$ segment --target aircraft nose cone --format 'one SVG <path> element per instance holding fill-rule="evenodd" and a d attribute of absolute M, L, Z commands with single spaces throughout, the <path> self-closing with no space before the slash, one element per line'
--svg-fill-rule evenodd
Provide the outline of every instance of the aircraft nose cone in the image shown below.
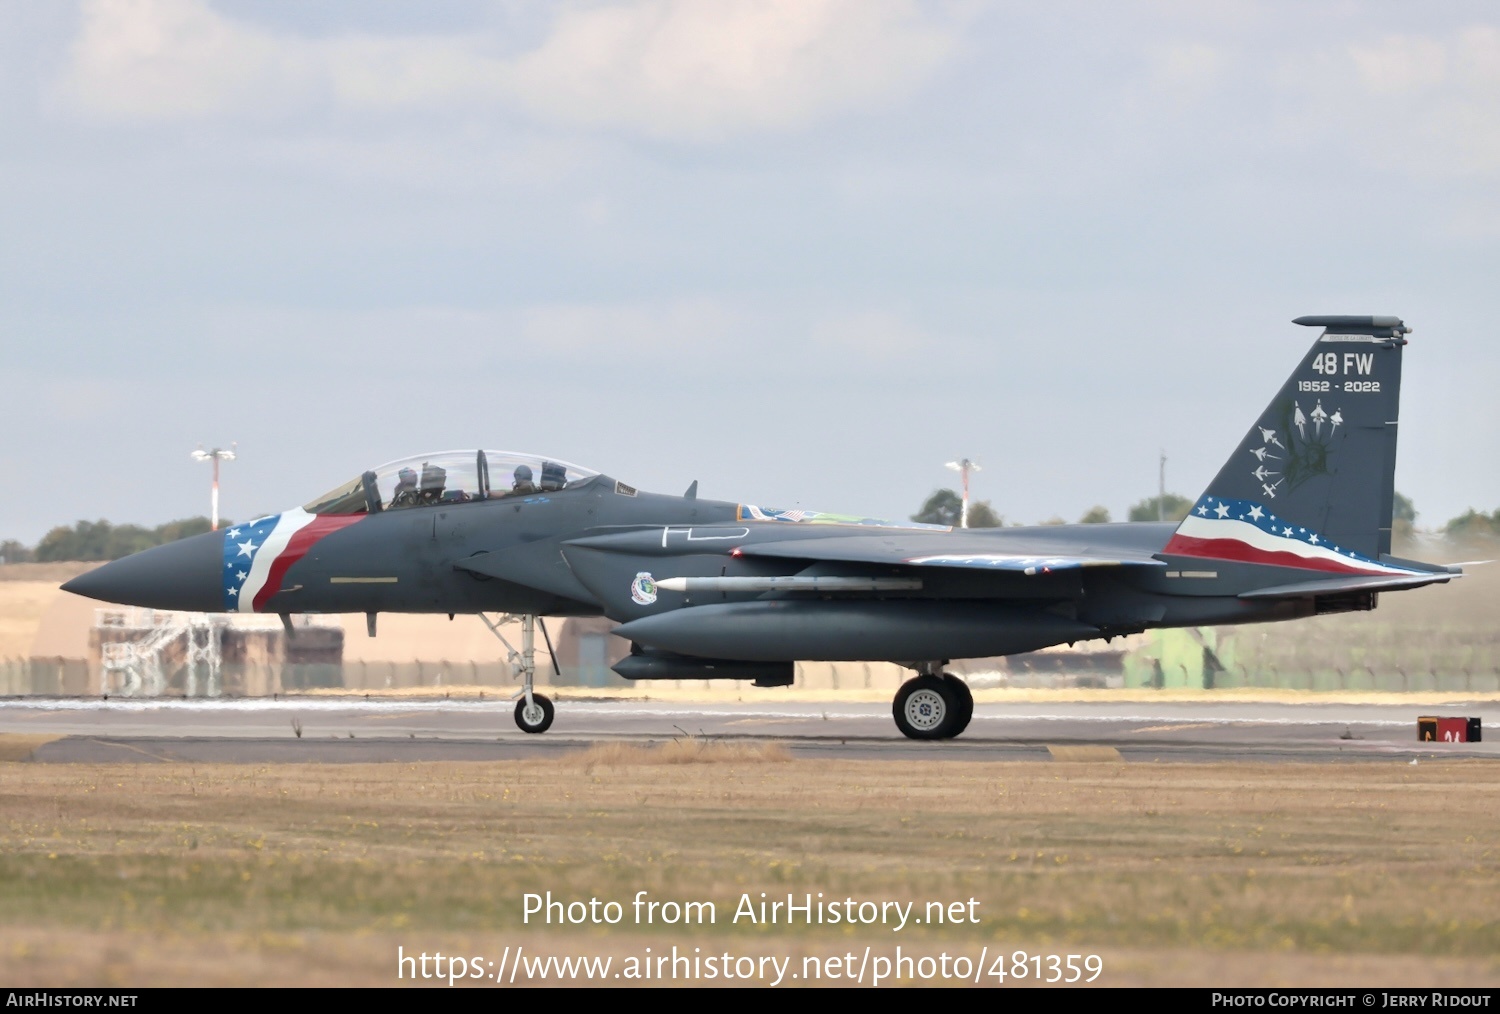
<path fill-rule="evenodd" d="M 115 561 L 76 577 L 62 585 L 62 590 L 108 602 L 159 609 L 203 612 L 224 611 L 221 570 L 223 565 L 223 531 L 206 533 L 152 548 Z"/>

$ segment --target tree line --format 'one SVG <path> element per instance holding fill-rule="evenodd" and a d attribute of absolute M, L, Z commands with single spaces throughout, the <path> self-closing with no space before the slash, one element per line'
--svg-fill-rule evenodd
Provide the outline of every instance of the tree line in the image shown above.
<path fill-rule="evenodd" d="M 1165 520 L 1178 523 L 1186 516 L 1195 501 L 1174 493 L 1168 493 L 1161 497 L 1154 496 L 1142 499 L 1129 508 L 1127 520 L 1134 522 Z M 1500 508 L 1488 515 L 1471 508 L 1464 514 L 1449 520 L 1440 531 L 1453 541 L 1465 541 L 1477 538 L 1500 538 Z M 962 506 L 961 495 L 952 489 L 938 489 L 931 494 L 911 520 L 922 523 L 959 526 Z M 1417 512 L 1411 499 L 1396 491 L 1393 512 L 1393 533 L 1398 537 L 1414 536 Z M 988 501 L 971 501 L 969 508 L 969 528 L 1003 527 L 1007 522 Z M 1108 523 L 1112 520 L 1110 512 L 1104 506 L 1095 506 L 1080 516 L 1078 524 Z M 1059 525 L 1068 523 L 1063 517 L 1055 516 L 1040 524 Z"/>
<path fill-rule="evenodd" d="M 0 542 L 0 563 L 76 561 L 109 561 L 155 546 L 210 531 L 212 522 L 206 516 L 171 521 L 151 528 L 131 524 L 115 525 L 106 520 L 90 521 L 81 520 L 71 526 L 55 527 L 45 535 L 35 547 L 29 547 L 13 539 Z M 220 523 L 226 526 L 230 524 L 227 520 Z"/>

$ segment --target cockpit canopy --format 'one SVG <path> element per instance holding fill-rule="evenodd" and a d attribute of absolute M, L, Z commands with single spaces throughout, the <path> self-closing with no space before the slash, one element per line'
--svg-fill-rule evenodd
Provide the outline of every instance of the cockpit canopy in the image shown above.
<path fill-rule="evenodd" d="M 507 451 L 483 450 L 460 450 L 415 456 L 381 465 L 311 501 L 302 508 L 312 514 L 356 514 L 551 492 L 581 484 L 600 474 L 563 461 Z"/>

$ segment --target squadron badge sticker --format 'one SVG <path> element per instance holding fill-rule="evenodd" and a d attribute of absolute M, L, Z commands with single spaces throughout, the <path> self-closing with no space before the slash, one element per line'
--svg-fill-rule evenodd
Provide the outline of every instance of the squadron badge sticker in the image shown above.
<path fill-rule="evenodd" d="M 638 605 L 649 605 L 655 603 L 657 599 L 657 589 L 655 581 L 650 572 L 639 572 L 635 577 L 631 586 L 631 598 Z"/>

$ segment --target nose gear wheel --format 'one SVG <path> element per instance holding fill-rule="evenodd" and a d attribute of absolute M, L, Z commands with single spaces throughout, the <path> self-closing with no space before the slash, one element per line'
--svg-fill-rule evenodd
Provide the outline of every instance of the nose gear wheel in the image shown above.
<path fill-rule="evenodd" d="M 553 722 L 554 714 L 554 707 L 550 699 L 543 695 L 532 693 L 529 700 L 525 696 L 516 701 L 515 716 L 516 724 L 523 732 L 537 734 L 545 732 Z"/>

